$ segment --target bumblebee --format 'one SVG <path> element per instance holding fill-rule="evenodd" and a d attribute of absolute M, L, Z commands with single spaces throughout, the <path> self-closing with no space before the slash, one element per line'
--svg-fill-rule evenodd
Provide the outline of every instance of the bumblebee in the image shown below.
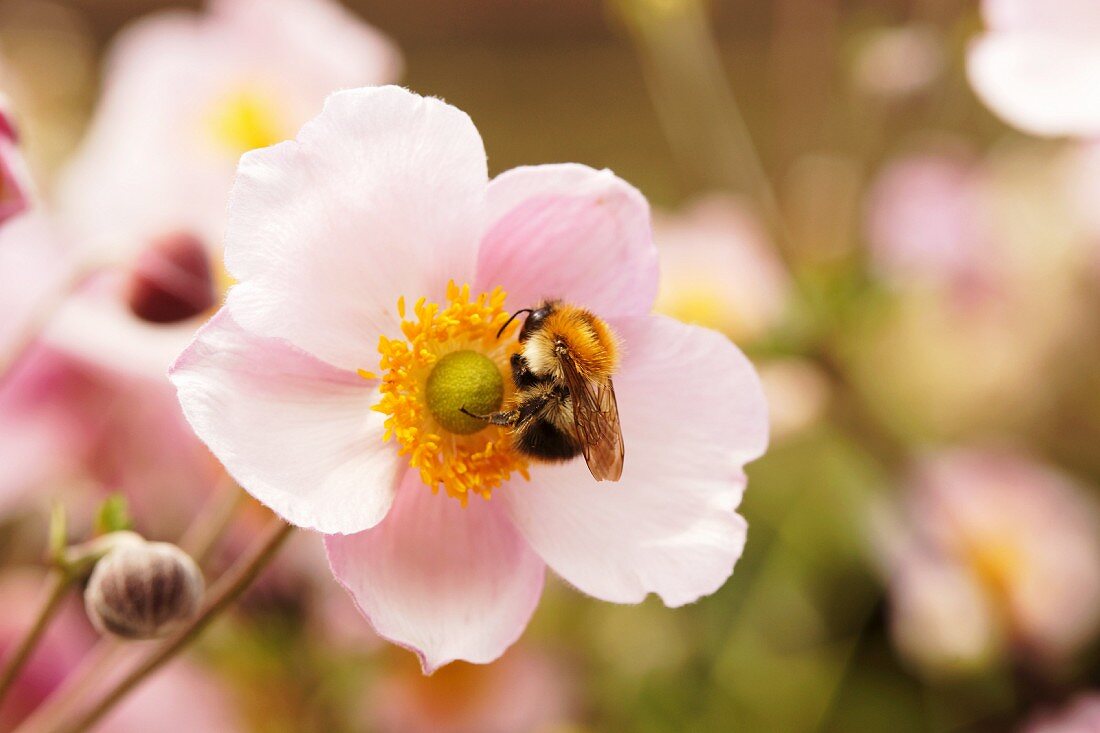
<path fill-rule="evenodd" d="M 534 459 L 554 462 L 567 461 L 582 453 L 593 476 L 598 481 L 618 481 L 623 470 L 624 446 L 612 378 L 618 366 L 619 350 L 616 336 L 605 322 L 587 310 L 558 301 L 546 301 L 535 308 L 516 311 L 498 333 L 498 337 L 518 315 L 527 314 L 518 338 L 522 349 L 511 357 L 512 377 L 516 390 L 508 409 L 485 415 L 476 415 L 463 409 L 464 413 L 492 424 L 511 428 L 516 450 Z"/>

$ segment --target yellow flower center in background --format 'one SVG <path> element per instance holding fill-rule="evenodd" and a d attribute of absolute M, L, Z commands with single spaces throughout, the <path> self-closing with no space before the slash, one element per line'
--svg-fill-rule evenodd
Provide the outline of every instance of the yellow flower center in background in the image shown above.
<path fill-rule="evenodd" d="M 239 88 L 228 94 L 216 103 L 210 115 L 210 126 L 215 141 L 235 155 L 239 155 L 254 149 L 266 147 L 288 138 L 288 128 L 271 96 L 250 88 Z"/>
<path fill-rule="evenodd" d="M 411 318 L 407 318 L 404 297 L 397 302 L 404 339 L 379 338 L 382 399 L 373 409 L 387 415 L 384 440 L 395 440 L 424 483 L 437 492 L 440 487 L 465 505 L 472 493 L 486 498 L 516 471 L 527 479 L 526 461 L 514 450 L 508 431 L 462 414 L 462 408 L 479 415 L 500 409 L 511 390 L 509 359 L 518 346 L 513 336 L 518 324 L 514 322 L 497 338 L 497 332 L 510 316 L 504 308 L 506 294 L 498 288 L 471 301 L 469 285 L 458 287 L 453 282 L 448 285 L 446 306 L 417 300 Z M 375 374 L 359 371 L 366 378 L 375 378 Z"/>
<path fill-rule="evenodd" d="M 967 549 L 971 566 L 974 572 L 996 601 L 1006 603 L 1011 600 L 1013 589 L 1019 585 L 1026 570 L 1027 557 L 1012 536 L 992 536 L 978 537 Z"/>
<path fill-rule="evenodd" d="M 733 307 L 722 290 L 723 285 L 699 278 L 689 281 L 682 279 L 678 281 L 670 280 L 663 284 L 654 309 L 684 322 L 702 326 L 723 332 L 735 341 L 747 340 L 756 336 L 759 330 L 746 314 Z"/>

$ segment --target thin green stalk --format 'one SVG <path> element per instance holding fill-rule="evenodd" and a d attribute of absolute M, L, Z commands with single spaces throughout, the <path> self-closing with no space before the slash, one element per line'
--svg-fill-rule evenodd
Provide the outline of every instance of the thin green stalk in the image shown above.
<path fill-rule="evenodd" d="M 38 613 L 31 627 L 8 658 L 0 672 L 0 703 L 4 699 L 16 680 L 22 668 L 39 642 L 59 609 L 71 582 L 71 576 L 59 568 L 51 571 L 45 600 Z"/>

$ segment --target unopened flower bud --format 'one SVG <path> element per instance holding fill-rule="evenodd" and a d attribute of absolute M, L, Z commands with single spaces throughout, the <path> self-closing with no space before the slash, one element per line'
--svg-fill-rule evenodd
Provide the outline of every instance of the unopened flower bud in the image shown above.
<path fill-rule="evenodd" d="M 130 639 L 149 639 L 167 635 L 198 613 L 204 590 L 204 581 L 200 570 L 192 558 L 174 545 L 168 543 L 139 541 L 121 543 L 108 552 L 95 566 L 85 592 L 85 606 L 90 619 L 99 631 Z"/>
<path fill-rule="evenodd" d="M 210 261 L 202 242 L 192 234 L 182 232 L 159 238 L 139 255 L 133 267 L 129 284 L 128 303 L 131 311 L 141 319 L 160 324 L 175 323 L 198 315 L 215 305 L 216 296 Z"/>

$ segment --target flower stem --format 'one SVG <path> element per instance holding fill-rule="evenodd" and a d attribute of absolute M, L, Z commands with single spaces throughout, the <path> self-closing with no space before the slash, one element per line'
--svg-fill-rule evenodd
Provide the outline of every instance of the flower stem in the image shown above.
<path fill-rule="evenodd" d="M 292 532 L 293 526 L 277 519 L 272 521 L 262 538 L 211 587 L 207 601 L 199 615 L 177 634 L 160 644 L 133 669 L 117 682 L 87 711 L 70 722 L 55 729 L 53 733 L 78 733 L 89 729 L 140 683 L 199 636 L 211 622 L 243 593 L 273 558 L 277 551 Z"/>
<path fill-rule="evenodd" d="M 46 598 L 31 627 L 10 656 L 0 672 L 0 703 L 5 698 L 21 670 L 45 632 L 50 622 L 59 609 L 70 584 L 71 576 L 60 569 L 51 570 Z"/>
<path fill-rule="evenodd" d="M 222 478 L 213 489 L 212 494 L 200 511 L 198 518 L 194 521 L 180 539 L 179 546 L 192 557 L 199 566 L 203 566 L 229 524 L 244 495 L 235 481 L 224 473 Z"/>

